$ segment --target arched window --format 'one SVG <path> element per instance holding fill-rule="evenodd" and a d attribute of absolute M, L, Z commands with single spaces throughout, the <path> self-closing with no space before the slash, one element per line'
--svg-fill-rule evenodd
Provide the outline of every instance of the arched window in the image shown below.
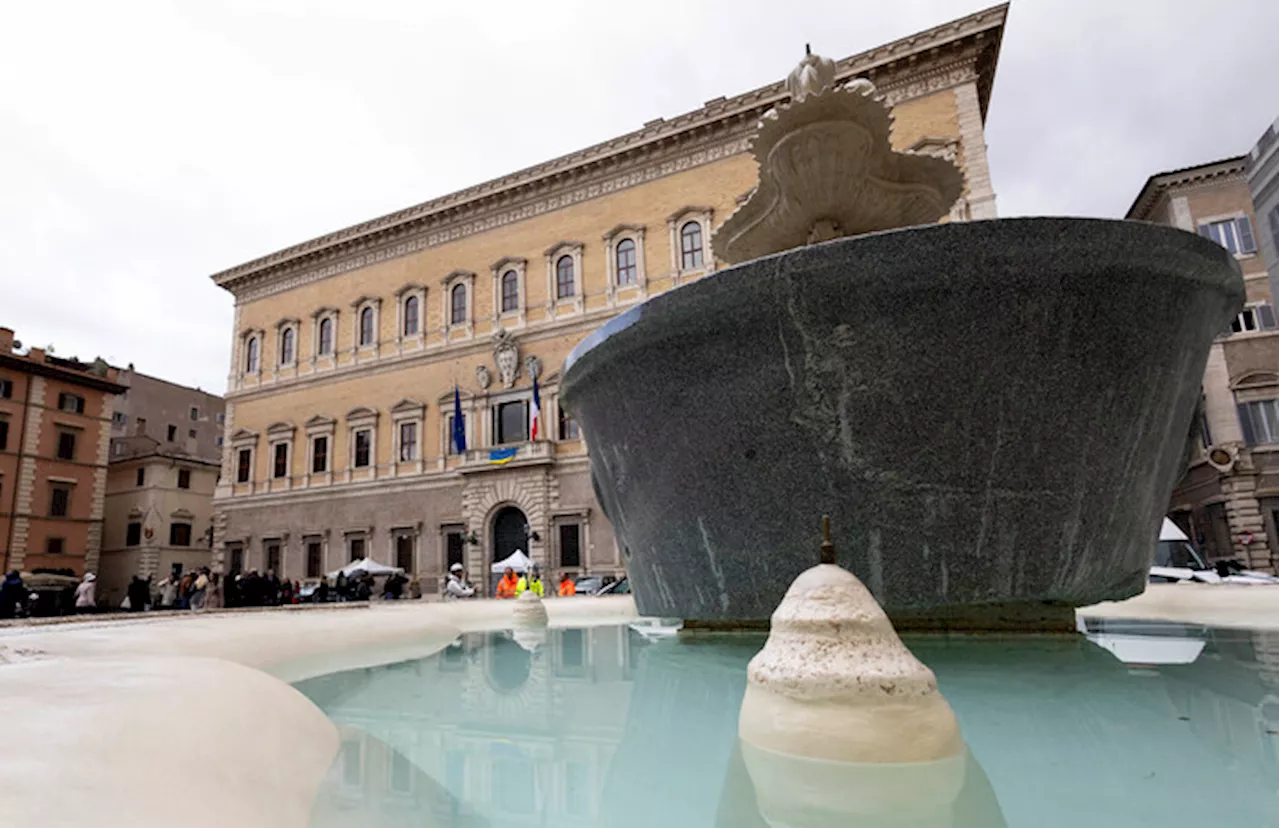
<path fill-rule="evenodd" d="M 361 310 L 359 320 L 359 345 L 363 346 L 373 344 L 374 338 L 374 312 L 372 307 L 366 307 Z"/>
<path fill-rule="evenodd" d="M 290 327 L 286 327 L 281 331 L 279 360 L 282 365 L 287 365 L 294 362 L 295 348 L 295 334 L 294 329 Z"/>
<path fill-rule="evenodd" d="M 616 263 L 617 281 L 619 285 L 631 284 L 635 282 L 637 274 L 636 255 L 636 246 L 634 241 L 630 239 L 623 239 L 616 246 Z"/>
<path fill-rule="evenodd" d="M 518 310 L 519 304 L 519 291 L 518 276 L 515 270 L 507 270 L 501 278 L 501 312 L 505 313 Z"/>
<path fill-rule="evenodd" d="M 334 346 L 333 339 L 333 320 L 330 316 L 320 320 L 318 335 L 318 354 L 323 355 L 332 354 Z"/>
<path fill-rule="evenodd" d="M 574 265 L 573 258 L 568 255 L 563 255 L 556 262 L 556 294 L 558 300 L 574 296 Z"/>
<path fill-rule="evenodd" d="M 462 284 L 456 284 L 451 291 L 451 302 L 450 323 L 454 325 L 465 324 L 467 313 L 467 306 L 466 287 Z"/>
<path fill-rule="evenodd" d="M 682 262 L 682 270 L 693 270 L 703 266 L 703 253 L 702 230 L 701 225 L 695 221 L 691 221 L 684 224 L 680 230 Z"/>
<path fill-rule="evenodd" d="M 419 300 L 417 296 L 410 296 L 405 300 L 403 310 L 403 334 L 407 336 L 417 335 L 419 328 Z"/>
<path fill-rule="evenodd" d="M 259 359 L 259 339 L 254 335 L 247 340 L 246 346 L 245 369 L 246 373 L 255 373 L 258 371 Z"/>

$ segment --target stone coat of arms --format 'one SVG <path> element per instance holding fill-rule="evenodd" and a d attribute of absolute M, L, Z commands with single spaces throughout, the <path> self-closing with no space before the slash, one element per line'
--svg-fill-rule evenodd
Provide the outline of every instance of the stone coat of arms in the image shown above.
<path fill-rule="evenodd" d="M 494 352 L 494 357 L 499 376 L 504 388 L 510 388 L 514 385 L 519 369 L 519 347 L 513 335 L 507 330 L 500 328 L 494 336 L 495 345 Z"/>

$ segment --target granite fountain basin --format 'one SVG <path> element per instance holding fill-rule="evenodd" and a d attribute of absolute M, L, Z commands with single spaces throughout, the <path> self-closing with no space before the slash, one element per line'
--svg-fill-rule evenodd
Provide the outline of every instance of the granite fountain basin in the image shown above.
<path fill-rule="evenodd" d="M 811 564 L 818 515 L 830 513 L 841 538 L 839 563 L 860 577 L 897 623 L 991 626 L 1070 614 L 1070 608 L 1141 593 L 1160 522 L 1178 477 L 1210 344 L 1244 303 L 1241 272 L 1225 249 L 1193 234 L 1150 224 L 1088 219 L 1030 218 L 933 225 L 839 239 L 745 262 L 656 297 L 618 316 L 585 339 L 566 359 L 562 397 L 585 431 L 595 492 L 622 545 L 639 613 L 730 623 L 766 620 L 793 579 Z"/>

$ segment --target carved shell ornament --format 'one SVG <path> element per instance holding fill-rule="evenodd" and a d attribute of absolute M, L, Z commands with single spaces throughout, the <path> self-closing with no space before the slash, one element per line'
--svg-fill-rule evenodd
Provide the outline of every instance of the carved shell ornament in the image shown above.
<path fill-rule="evenodd" d="M 870 81 L 860 77 L 839 88 L 835 82 L 835 65 L 831 60 L 808 53 L 785 82 L 792 99 L 770 111 L 761 120 L 751 148 L 759 167 L 759 184 L 746 201 L 712 235 L 715 257 L 732 264 L 834 238 L 934 222 L 946 214 L 963 191 L 963 176 L 953 162 L 939 158 L 895 152 L 890 145 L 891 111 Z"/>

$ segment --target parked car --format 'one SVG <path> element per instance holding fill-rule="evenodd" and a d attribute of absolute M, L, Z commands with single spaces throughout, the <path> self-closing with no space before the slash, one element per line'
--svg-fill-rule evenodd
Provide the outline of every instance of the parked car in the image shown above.
<path fill-rule="evenodd" d="M 604 585 L 602 577 L 590 575 L 578 576 L 575 582 L 575 595 L 588 596 L 596 594 Z"/>
<path fill-rule="evenodd" d="M 1266 573 L 1248 570 L 1235 560 L 1218 560 L 1211 566 L 1199 553 L 1190 542 L 1188 537 L 1170 519 L 1164 518 L 1153 563 L 1149 571 L 1149 583 L 1192 583 L 1264 585 L 1280 583 L 1280 579 Z"/>
<path fill-rule="evenodd" d="M 628 580 L 625 575 L 624 577 L 605 585 L 598 590 L 595 595 L 619 594 L 630 594 L 630 589 Z"/>

